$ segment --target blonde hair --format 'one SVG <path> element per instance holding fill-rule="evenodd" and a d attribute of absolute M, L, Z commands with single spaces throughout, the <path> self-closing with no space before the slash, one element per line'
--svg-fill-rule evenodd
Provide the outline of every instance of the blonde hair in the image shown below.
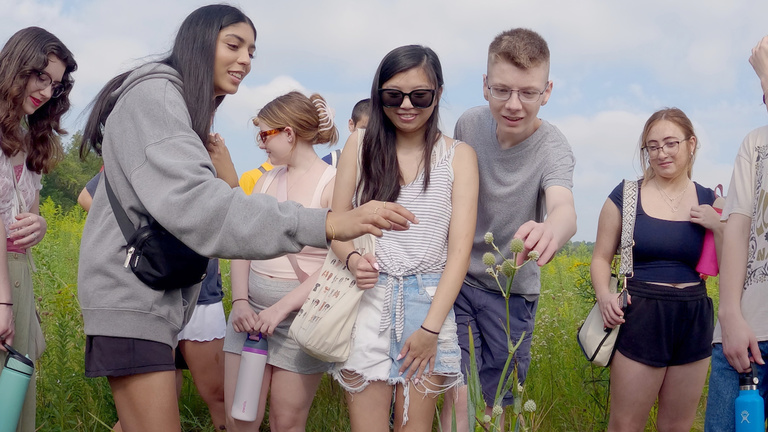
<path fill-rule="evenodd" d="M 655 177 L 655 173 L 651 167 L 649 161 L 649 155 L 646 149 L 648 135 L 653 126 L 660 121 L 665 120 L 674 124 L 680 128 L 686 141 L 696 137 L 693 126 L 691 121 L 682 110 L 674 107 L 659 110 L 651 115 L 645 124 L 639 144 L 640 158 L 645 181 L 648 181 Z M 688 178 L 692 178 L 692 169 L 698 145 L 696 143 L 690 153 L 687 172 Z M 678 149 L 679 153 L 683 149 Z M 680 145 L 684 144 L 681 141 Z"/>
<path fill-rule="evenodd" d="M 263 107 L 252 121 L 254 125 L 263 129 L 263 125 L 273 128 L 292 128 L 297 138 L 313 145 L 325 143 L 332 145 L 338 141 L 339 136 L 338 131 L 333 121 L 333 113 L 322 96 L 318 94 L 312 94 L 309 98 L 296 90 L 276 98 Z"/>
<path fill-rule="evenodd" d="M 547 69 L 547 74 L 549 74 L 549 68 L 550 54 L 548 46 L 545 40 L 537 33 L 531 30 L 523 28 L 517 28 L 503 32 L 496 36 L 489 46 L 488 63 L 489 66 L 495 62 L 502 60 L 507 62 L 521 69 L 526 70 L 544 63 Z"/>

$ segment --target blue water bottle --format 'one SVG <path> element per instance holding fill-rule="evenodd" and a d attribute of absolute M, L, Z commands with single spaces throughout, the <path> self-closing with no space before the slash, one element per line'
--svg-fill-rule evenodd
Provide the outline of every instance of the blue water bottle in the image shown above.
<path fill-rule="evenodd" d="M 764 402 L 757 389 L 757 385 L 759 381 L 756 375 L 756 368 L 754 362 L 750 372 L 739 374 L 739 383 L 740 389 L 739 394 L 735 401 L 735 428 L 736 432 L 765 432 L 765 425 Z"/>
<path fill-rule="evenodd" d="M 17 426 L 29 383 L 34 371 L 34 363 L 27 357 L 22 355 L 4 342 L 3 345 L 8 352 L 8 356 L 5 363 L 5 366 L 0 374 L 0 432 L 14 432 Z"/>

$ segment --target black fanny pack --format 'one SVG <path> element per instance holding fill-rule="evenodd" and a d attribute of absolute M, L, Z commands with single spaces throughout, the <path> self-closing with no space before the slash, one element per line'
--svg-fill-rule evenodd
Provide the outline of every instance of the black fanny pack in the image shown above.
<path fill-rule="evenodd" d="M 196 253 L 155 221 L 145 226 L 135 229 L 111 188 L 105 172 L 104 175 L 105 186 L 111 207 L 126 241 L 126 256 L 124 267 L 129 268 L 141 281 L 151 288 L 157 290 L 169 290 L 191 286 L 201 282 L 205 277 L 209 259 Z"/>

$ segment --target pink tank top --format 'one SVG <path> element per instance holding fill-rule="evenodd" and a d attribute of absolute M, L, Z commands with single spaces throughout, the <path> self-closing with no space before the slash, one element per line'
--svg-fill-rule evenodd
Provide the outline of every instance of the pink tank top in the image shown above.
<path fill-rule="evenodd" d="M 252 260 L 250 266 L 251 271 L 265 276 L 286 279 L 299 279 L 288 257 L 284 256 L 267 260 Z M 301 271 L 309 275 L 320 269 L 327 254 L 327 249 L 306 246 L 298 253 L 293 255 Z M 285 182 L 287 171 L 286 167 L 282 166 L 273 169 L 264 174 L 264 182 L 260 192 L 265 194 L 273 181 L 278 180 L 277 189 L 277 198 L 280 202 L 288 200 Z M 313 195 L 309 208 L 321 208 L 321 200 L 324 189 L 335 177 L 336 169 L 329 165 L 321 176 Z"/>

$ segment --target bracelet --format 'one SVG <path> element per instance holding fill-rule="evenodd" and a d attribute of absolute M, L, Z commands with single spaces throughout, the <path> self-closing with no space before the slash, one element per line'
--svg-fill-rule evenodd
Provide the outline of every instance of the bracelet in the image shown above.
<path fill-rule="evenodd" d="M 0 301 L 0 305 L 9 306 L 13 306 L 13 303 L 1 302 Z"/>
<path fill-rule="evenodd" d="M 233 300 L 232 299 L 232 304 L 233 306 L 235 302 L 240 301 L 245 301 L 249 299 L 245 298 L 238 298 Z"/>
<path fill-rule="evenodd" d="M 349 268 L 349 261 L 353 254 L 356 254 L 362 256 L 362 255 L 359 251 L 355 250 L 353 250 L 347 255 L 346 260 L 346 267 Z"/>
<path fill-rule="evenodd" d="M 335 237 L 336 235 L 334 227 L 331 222 L 329 222 L 329 226 L 331 230 L 332 234 L 331 241 L 335 240 Z"/>
<path fill-rule="evenodd" d="M 425 331 L 431 334 L 435 335 L 439 335 L 439 332 L 437 332 L 430 330 L 426 328 L 422 325 L 421 324 L 420 328 Z"/>

